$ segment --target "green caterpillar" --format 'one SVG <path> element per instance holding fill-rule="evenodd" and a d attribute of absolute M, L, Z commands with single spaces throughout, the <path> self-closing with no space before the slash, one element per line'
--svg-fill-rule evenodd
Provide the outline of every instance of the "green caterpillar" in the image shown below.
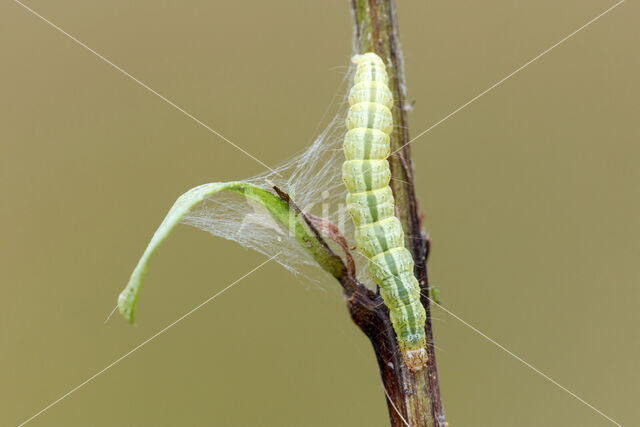
<path fill-rule="evenodd" d="M 353 60 L 357 65 L 354 84 L 349 93 L 348 99 L 350 106 L 346 120 L 347 131 L 343 147 L 346 159 L 342 169 L 343 180 L 348 191 L 347 200 L 348 210 L 356 226 L 355 237 L 357 248 L 370 260 L 369 269 L 371 277 L 379 286 L 382 297 L 390 312 L 390 317 L 404 361 L 412 371 L 422 370 L 428 360 L 424 328 L 426 317 L 425 310 L 420 301 L 420 290 L 418 282 L 413 273 L 414 261 L 411 254 L 404 245 L 404 232 L 399 220 L 394 214 L 394 198 L 389 184 L 391 175 L 387 158 L 390 153 L 390 137 L 393 127 L 392 113 L 393 98 L 388 86 L 388 79 L 384 63 L 380 57 L 373 52 L 354 56 Z"/>

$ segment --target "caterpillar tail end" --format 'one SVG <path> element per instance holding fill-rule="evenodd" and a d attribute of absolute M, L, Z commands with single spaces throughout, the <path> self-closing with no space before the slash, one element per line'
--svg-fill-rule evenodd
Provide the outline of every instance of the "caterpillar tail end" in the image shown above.
<path fill-rule="evenodd" d="M 428 355 L 425 347 L 415 349 L 406 349 L 402 351 L 403 360 L 412 372 L 417 372 L 425 368 L 428 360 Z"/>

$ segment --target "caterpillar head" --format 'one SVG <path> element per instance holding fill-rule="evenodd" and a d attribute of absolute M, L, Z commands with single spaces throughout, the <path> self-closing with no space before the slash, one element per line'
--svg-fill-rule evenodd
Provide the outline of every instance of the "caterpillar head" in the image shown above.
<path fill-rule="evenodd" d="M 382 59 L 376 53 L 370 52 L 366 52 L 368 53 L 354 55 L 352 58 L 352 62 L 357 65 L 359 65 L 364 62 L 372 63 L 376 65 L 383 66 L 384 68 L 384 63 Z"/>

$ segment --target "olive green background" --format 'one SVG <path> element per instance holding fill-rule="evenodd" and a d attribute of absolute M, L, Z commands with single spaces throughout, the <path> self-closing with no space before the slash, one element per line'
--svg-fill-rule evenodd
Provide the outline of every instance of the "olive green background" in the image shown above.
<path fill-rule="evenodd" d="M 638 268 L 640 231 L 638 107 L 640 59 L 637 3 L 628 1 L 413 143 L 418 195 L 433 242 L 429 273 L 447 307 L 624 425 L 639 424 Z M 140 254 L 177 195 L 203 182 L 244 178 L 264 171 L 262 166 L 201 127 L 10 0 L 0 3 L 0 286 L 0 425 L 17 425 L 261 262 L 265 257 L 184 225 L 160 248 L 146 279 L 135 328 L 116 316 L 103 325 Z M 32 426 L 388 426 L 383 392 L 370 344 L 350 321 L 337 283 L 321 272 L 313 284 L 296 278 L 272 262 L 33 421 Z M 304 149 L 343 77 L 351 52 L 352 26 L 347 1 L 58 1 L 30 0 L 27 4 L 271 166 Z M 428 1 L 399 1 L 400 28 L 405 57 L 409 99 L 416 102 L 408 122 L 414 136 L 614 4 L 608 1 Z M 442 311 L 433 310 L 441 389 L 450 426 L 606 426 L 609 422 Z"/>

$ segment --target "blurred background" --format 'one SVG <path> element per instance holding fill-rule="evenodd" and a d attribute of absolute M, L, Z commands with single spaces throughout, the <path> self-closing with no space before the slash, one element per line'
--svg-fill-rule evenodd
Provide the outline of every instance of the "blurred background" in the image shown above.
<path fill-rule="evenodd" d="M 412 144 L 419 200 L 433 244 L 428 268 L 445 306 L 622 424 L 639 424 L 638 267 L 640 232 L 638 109 L 640 59 L 637 3 L 626 2 Z M 240 179 L 262 172 L 263 167 L 197 124 L 13 2 L 0 3 L 0 94 L 0 280 L 3 298 L 0 322 L 0 425 L 17 425 L 267 258 L 193 228 L 181 225 L 157 253 L 146 280 L 134 328 L 118 316 L 103 324 L 150 237 L 178 195 L 199 183 Z M 384 397 L 370 343 L 351 322 L 337 282 L 317 271 L 317 284 L 297 279 L 272 262 L 30 423 L 34 426 L 318 426 L 389 425 Z M 108 2 L 29 0 L 29 6 L 270 165 L 276 165 L 308 146 L 344 75 L 351 53 L 352 25 L 348 1 L 190 2 L 112 0 Z M 416 101 L 408 123 L 414 136 L 614 4 L 602 1 L 428 1 L 402 1 L 398 8 L 410 101 Z M 433 312 L 440 384 L 450 426 L 610 426 L 607 421 L 436 307 Z"/>

